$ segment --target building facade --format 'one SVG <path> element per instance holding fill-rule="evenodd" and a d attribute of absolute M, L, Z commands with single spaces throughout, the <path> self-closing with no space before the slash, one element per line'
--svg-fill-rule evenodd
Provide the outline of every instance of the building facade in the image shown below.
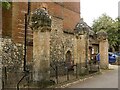
<path fill-rule="evenodd" d="M 24 35 L 25 27 L 25 14 L 28 13 L 28 2 L 12 2 L 11 4 L 11 8 L 8 10 L 7 10 L 3 8 L 2 13 L 3 17 L 2 18 L 3 23 L 1 24 L 3 25 L 2 30 L 3 28 L 2 33 L 2 37 L 8 37 L 12 38 L 15 43 L 22 43 L 23 45 L 24 41 L 25 33 Z M 60 29 L 65 30 L 73 31 L 75 26 L 78 21 L 79 23 L 80 17 L 80 3 L 78 2 L 70 2 L 56 3 L 52 2 L 44 3 L 38 2 L 40 3 L 36 2 L 31 2 L 30 7 L 30 12 L 32 12 L 36 10 L 38 8 L 44 7 L 45 8 L 49 11 L 49 14 L 53 17 L 55 17 L 62 20 L 63 24 L 62 25 L 63 28 Z M 28 61 L 31 61 L 32 59 L 32 58 L 28 56 L 32 56 L 32 42 L 33 34 L 32 30 L 31 30 L 28 25 L 27 34 L 27 49 Z M 55 25 L 54 24 L 54 28 L 58 28 L 60 27 L 55 27 Z M 54 22 L 57 23 L 57 22 L 58 21 Z"/>
<path fill-rule="evenodd" d="M 95 55 L 99 52 L 101 53 L 103 61 L 101 65 L 101 67 L 106 68 L 108 64 L 107 63 L 107 56 L 104 57 L 103 53 L 102 55 L 102 45 L 106 45 L 104 46 L 107 47 L 107 38 L 101 38 L 102 35 L 107 35 L 105 34 L 95 34 L 88 25 L 84 22 L 82 18 L 80 18 L 80 2 L 45 2 L 38 2 L 30 2 L 32 3 L 24 2 L 12 2 L 11 5 L 11 9 L 7 10 L 3 8 L 2 15 L 3 15 L 2 20 L 3 24 L 2 31 L 2 38 L 10 39 L 12 39 L 7 41 L 10 42 L 12 41 L 15 44 L 21 44 L 18 46 L 23 47 L 26 45 L 26 57 L 24 57 L 25 53 L 24 47 L 22 51 L 19 55 L 22 53 L 24 53 L 21 60 L 20 65 L 21 63 L 21 67 L 26 68 L 29 70 L 24 72 L 30 72 L 32 73 L 31 78 L 32 81 L 35 81 L 50 80 L 50 77 L 56 77 L 56 80 L 58 75 L 62 76 L 66 75 L 66 71 L 72 71 L 73 74 L 78 76 L 85 73 L 89 72 L 90 68 L 89 62 L 92 60 L 94 61 L 95 59 Z M 107 55 L 107 48 L 104 48 L 104 53 L 106 52 Z M 16 79 L 20 79 L 21 74 L 17 74 L 19 78 Z M 26 43 L 25 40 L 25 32 L 26 34 Z M 24 66 L 25 62 L 26 62 L 27 66 Z M 4 81 L 7 82 L 5 77 Z M 11 49 L 7 50 L 11 52 Z M 24 58 L 26 58 L 26 61 L 24 61 Z M 16 57 L 17 59 L 21 59 L 20 58 Z M 102 42 L 100 45 L 98 43 Z M 16 48 L 18 47 L 14 46 L 12 46 Z M 20 69 L 18 70 L 22 70 L 24 69 Z M 18 48 L 17 51 L 18 53 Z M 6 50 L 5 53 L 6 55 Z M 17 55 L 16 53 L 15 56 Z M 13 60 L 15 59 L 10 59 Z M 11 76 L 11 71 L 10 74 Z M 13 76 L 13 71 L 12 74 Z"/>

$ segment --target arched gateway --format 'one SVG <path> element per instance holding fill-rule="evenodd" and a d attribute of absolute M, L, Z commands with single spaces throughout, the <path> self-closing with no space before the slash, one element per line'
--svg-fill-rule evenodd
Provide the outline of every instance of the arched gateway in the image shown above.
<path fill-rule="evenodd" d="M 72 56 L 71 51 L 67 51 L 66 56 L 66 65 L 69 70 L 73 70 L 73 63 L 74 63 L 72 59 Z"/>

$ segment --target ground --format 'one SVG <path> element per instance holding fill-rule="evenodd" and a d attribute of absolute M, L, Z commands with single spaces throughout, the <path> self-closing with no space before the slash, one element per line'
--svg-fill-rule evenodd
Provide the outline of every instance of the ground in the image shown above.
<path fill-rule="evenodd" d="M 118 88 L 118 68 L 120 68 L 120 65 L 119 67 L 115 65 L 110 65 L 110 70 L 106 70 L 102 71 L 102 74 L 96 75 L 90 78 L 83 81 L 81 81 L 77 83 L 75 83 L 69 86 L 66 87 L 69 88 Z"/>

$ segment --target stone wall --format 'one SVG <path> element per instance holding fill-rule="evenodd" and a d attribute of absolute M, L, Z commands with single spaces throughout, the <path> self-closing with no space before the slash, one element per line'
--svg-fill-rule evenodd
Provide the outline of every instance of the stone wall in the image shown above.
<path fill-rule="evenodd" d="M 63 20 L 61 19 L 57 19 L 59 18 L 52 17 L 52 28 L 50 38 L 50 61 L 58 61 L 63 60 L 63 52 L 62 54 L 63 50 L 63 30 L 62 32 L 63 26 Z"/>
<path fill-rule="evenodd" d="M 1 47 L 0 47 L 2 51 L 1 53 L 2 59 L 2 79 L 4 83 L 5 87 L 7 84 L 7 86 L 11 85 L 9 86 L 15 86 L 18 81 L 19 81 L 22 76 L 23 72 L 22 74 L 23 70 L 23 54 L 24 56 L 23 45 L 21 44 L 15 44 L 11 39 L 7 38 L 1 38 Z"/>
<path fill-rule="evenodd" d="M 50 58 L 51 66 L 52 64 L 54 68 L 56 64 L 57 65 L 56 63 L 62 62 L 62 64 L 65 64 L 66 62 L 66 54 L 69 50 L 71 54 L 71 60 L 73 63 L 73 65 L 76 65 L 76 63 L 79 64 L 79 67 L 85 67 L 86 53 L 86 36 L 84 35 L 79 35 L 79 37 L 75 37 L 77 36 L 73 33 L 75 32 L 64 31 L 63 28 L 63 22 L 62 22 L 63 20 L 58 18 L 52 17 L 52 27 L 50 39 Z M 64 70 L 65 70 L 65 66 L 63 67 L 64 68 L 60 67 Z M 87 41 L 88 43 L 88 40 Z"/>
<path fill-rule="evenodd" d="M 10 69 L 12 70 L 17 69 L 18 65 L 20 67 L 22 67 L 23 59 L 23 45 L 21 44 L 16 44 L 10 39 L 4 39 L 6 38 L 2 39 L 2 45 L 1 43 L 2 47 L 2 60 L 3 66 L 8 67 L 8 68 L 12 67 L 14 67 Z"/>
<path fill-rule="evenodd" d="M 25 13 L 27 13 L 28 7 L 28 2 L 10 2 L 12 3 L 12 7 L 8 10 L 3 9 L 2 12 L 3 17 L 2 18 L 3 27 L 2 27 L 3 29 L 1 33 L 3 37 L 11 37 L 14 41 L 16 43 L 22 43 L 23 45 L 24 41 L 24 37 L 25 23 Z M 32 12 L 39 8 L 44 7 L 48 10 L 50 15 L 56 17 L 63 19 L 62 22 L 65 24 L 61 26 L 63 27 L 62 28 L 64 27 L 64 29 L 68 29 L 73 30 L 76 23 L 77 22 L 79 21 L 80 17 L 80 2 L 65 2 L 61 3 L 53 2 L 31 2 L 31 12 Z M 33 32 L 29 27 L 28 25 L 27 34 L 27 59 L 28 63 L 32 61 L 33 57 L 32 58 L 33 45 L 31 45 L 29 44 L 33 42 Z M 57 26 L 55 22 L 53 25 L 56 26 Z M 62 27 L 60 26 L 61 27 L 56 28 L 58 31 L 58 29 Z M 57 22 L 59 22 L 58 19 Z M 7 28 L 6 26 L 7 24 Z M 71 17 L 68 17 L 69 16 Z"/>
<path fill-rule="evenodd" d="M 62 31 L 63 27 L 63 19 L 55 18 L 57 17 L 52 17 L 52 27 L 51 25 L 52 28 L 50 36 L 50 74 L 51 76 L 55 76 L 55 71 L 56 65 L 58 68 L 59 69 L 63 69 L 58 71 L 61 71 L 63 74 L 64 68 L 64 64 L 63 66 L 64 62 L 64 43 L 63 38 L 64 40 L 63 35 L 63 29 Z M 58 67 L 59 65 L 61 68 Z"/>
<path fill-rule="evenodd" d="M 72 34 L 67 34 L 65 32 L 63 37 L 64 39 L 64 57 L 66 61 L 66 56 L 65 58 L 67 51 L 69 51 L 71 52 L 71 60 L 74 61 L 74 35 Z"/>
<path fill-rule="evenodd" d="M 74 40 L 75 36 L 74 38 L 74 33 L 67 33 L 63 31 L 63 20 L 59 18 L 53 17 L 52 18 L 52 27 L 50 39 L 50 54 L 51 70 L 51 75 L 54 75 L 55 73 L 54 69 L 52 69 L 56 67 L 54 66 L 58 66 L 59 72 L 59 74 L 63 74 L 65 73 L 66 61 L 66 54 L 69 50 L 71 54 L 71 61 L 75 62 L 74 55 L 74 44 L 75 44 Z M 74 62 L 73 64 L 75 64 Z"/>

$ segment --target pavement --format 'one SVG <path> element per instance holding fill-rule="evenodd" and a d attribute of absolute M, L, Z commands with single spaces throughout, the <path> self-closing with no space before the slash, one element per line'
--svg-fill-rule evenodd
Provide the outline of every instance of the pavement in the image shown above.
<path fill-rule="evenodd" d="M 101 71 L 102 73 L 103 74 L 95 75 L 92 77 L 90 77 L 84 80 L 80 81 L 80 80 L 77 82 L 75 83 L 74 81 L 72 84 L 66 85 L 66 88 L 118 88 L 118 67 L 120 70 L 120 66 L 114 65 L 109 65 L 109 70 L 103 70 Z"/>

